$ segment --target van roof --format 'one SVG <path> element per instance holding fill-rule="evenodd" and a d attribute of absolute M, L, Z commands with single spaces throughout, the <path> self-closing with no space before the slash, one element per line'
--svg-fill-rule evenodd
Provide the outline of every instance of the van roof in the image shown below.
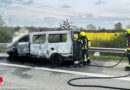
<path fill-rule="evenodd" d="M 50 33 L 52 34 L 55 33 L 53 34 L 58 33 L 56 34 L 63 33 L 70 33 L 72 31 L 65 30 L 63 31 L 50 31 L 38 32 L 33 32 L 29 34 L 39 34 Z"/>

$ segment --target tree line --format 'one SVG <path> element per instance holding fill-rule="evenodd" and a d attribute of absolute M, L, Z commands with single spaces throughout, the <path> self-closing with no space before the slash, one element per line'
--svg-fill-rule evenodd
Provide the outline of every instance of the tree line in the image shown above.
<path fill-rule="evenodd" d="M 41 27 L 27 26 L 23 27 L 29 30 L 31 32 L 47 31 L 62 30 L 85 30 L 87 32 L 122 32 L 124 31 L 122 27 L 122 24 L 119 22 L 114 25 L 115 29 L 111 30 L 108 30 L 104 28 L 99 28 L 99 26 L 97 31 L 97 28 L 92 24 L 87 25 L 86 29 L 82 28 L 83 27 L 78 27 L 74 25 L 72 24 L 74 23 L 69 22 L 69 20 L 67 19 L 63 21 L 59 24 L 59 27 L 55 28 Z M 0 42 L 5 43 L 7 42 L 11 42 L 12 38 L 13 37 L 15 32 L 21 30 L 19 29 L 24 28 L 19 26 L 13 27 L 6 25 L 6 23 L 3 18 L 1 14 L 0 15 Z"/>

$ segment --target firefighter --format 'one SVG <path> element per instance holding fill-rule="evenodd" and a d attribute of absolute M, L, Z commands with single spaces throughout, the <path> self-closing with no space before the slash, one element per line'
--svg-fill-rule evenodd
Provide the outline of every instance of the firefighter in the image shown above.
<path fill-rule="evenodd" d="M 127 71 L 130 71 L 130 29 L 127 29 L 126 31 L 126 35 L 125 35 L 127 39 L 127 47 L 125 51 L 126 53 L 127 51 L 127 54 L 129 65 L 125 67 L 126 72 Z"/>
<path fill-rule="evenodd" d="M 80 32 L 79 43 L 81 44 L 82 54 L 83 64 L 85 65 L 86 64 L 90 64 L 90 58 L 88 52 L 88 40 L 84 31 L 82 31 Z"/>

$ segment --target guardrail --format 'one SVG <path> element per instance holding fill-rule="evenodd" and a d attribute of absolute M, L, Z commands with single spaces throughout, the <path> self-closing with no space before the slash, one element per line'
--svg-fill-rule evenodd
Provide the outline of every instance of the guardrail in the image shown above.
<path fill-rule="evenodd" d="M 103 52 L 116 53 L 123 53 L 125 49 L 126 48 L 108 48 L 96 47 L 91 47 L 90 46 L 89 51 L 99 52 Z"/>
<path fill-rule="evenodd" d="M 11 43 L 0 43 L 0 47 L 8 47 L 10 44 Z"/>
<path fill-rule="evenodd" d="M 124 49 L 125 48 L 109 48 L 95 47 L 89 47 L 89 51 L 98 52 L 103 52 L 116 53 L 123 53 Z M 7 47 L 11 44 L 9 43 L 0 43 L 0 46 L 5 47 Z"/>

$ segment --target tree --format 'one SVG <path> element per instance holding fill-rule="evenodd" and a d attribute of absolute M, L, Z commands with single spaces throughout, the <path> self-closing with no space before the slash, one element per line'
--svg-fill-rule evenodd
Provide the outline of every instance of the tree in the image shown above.
<path fill-rule="evenodd" d="M 2 27 L 6 24 L 5 23 L 1 14 L 0 15 L 0 27 Z"/>
<path fill-rule="evenodd" d="M 114 26 L 115 30 L 122 30 L 122 23 L 120 22 L 116 23 Z"/>
<path fill-rule="evenodd" d="M 100 30 L 101 29 L 100 25 L 98 28 L 97 26 L 97 30 Z"/>
<path fill-rule="evenodd" d="M 96 26 L 92 25 L 94 24 L 90 24 L 88 25 L 87 26 L 87 30 L 96 30 Z"/>
<path fill-rule="evenodd" d="M 72 24 L 72 23 L 68 21 L 68 19 L 64 20 L 60 25 L 60 29 L 65 30 L 72 30 L 77 29 L 77 27 L 73 25 Z"/>
<path fill-rule="evenodd" d="M 13 32 L 12 34 L 11 30 L 8 30 L 10 29 L 6 27 L 6 24 L 1 14 L 0 15 L 0 42 L 5 43 L 10 42 L 12 40 Z"/>
<path fill-rule="evenodd" d="M 107 29 L 103 28 L 99 30 L 97 31 L 99 32 L 106 32 L 106 30 Z"/>
<path fill-rule="evenodd" d="M 16 26 L 14 29 L 16 31 L 18 31 L 22 28 L 20 26 Z"/>

